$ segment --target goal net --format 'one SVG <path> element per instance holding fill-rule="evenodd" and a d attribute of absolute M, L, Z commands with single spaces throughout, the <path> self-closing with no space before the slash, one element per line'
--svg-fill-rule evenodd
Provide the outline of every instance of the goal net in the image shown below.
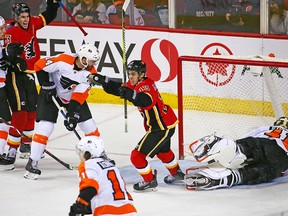
<path fill-rule="evenodd" d="M 250 130 L 266 125 L 272 125 L 276 118 L 283 116 L 287 116 L 288 110 L 288 60 L 259 56 L 250 57 L 230 56 L 220 56 L 181 56 L 178 60 L 178 109 L 179 125 L 178 129 L 179 149 L 179 158 L 183 159 L 190 154 L 189 145 L 194 141 L 204 136 L 216 133 L 216 135 L 234 139 L 244 136 Z"/>

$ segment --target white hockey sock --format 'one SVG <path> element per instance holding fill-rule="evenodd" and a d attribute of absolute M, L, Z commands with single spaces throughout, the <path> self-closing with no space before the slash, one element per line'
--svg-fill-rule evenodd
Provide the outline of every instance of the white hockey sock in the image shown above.
<path fill-rule="evenodd" d="M 39 161 L 41 158 L 46 147 L 46 145 L 42 144 L 40 144 L 36 142 L 33 141 L 31 145 L 31 151 L 30 158 L 34 161 Z"/>

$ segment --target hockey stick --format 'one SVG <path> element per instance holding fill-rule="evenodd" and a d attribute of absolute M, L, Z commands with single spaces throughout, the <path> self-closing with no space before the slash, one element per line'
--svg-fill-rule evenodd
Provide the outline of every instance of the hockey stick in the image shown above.
<path fill-rule="evenodd" d="M 65 167 L 70 170 L 73 170 L 73 167 L 67 163 L 66 163 L 47 150 L 45 148 L 44 152 L 54 159 Z M 18 134 L 26 138 L 27 140 L 31 141 L 33 140 L 22 132 L 20 131 L 15 127 L 9 123 L 1 117 L 0 116 L 0 121 L 6 125 L 10 128 L 14 129 Z"/>
<path fill-rule="evenodd" d="M 52 96 L 52 99 L 54 103 L 64 118 L 65 119 L 67 119 L 67 116 L 65 111 L 63 107 L 61 107 L 54 96 Z M 74 129 L 73 131 L 76 136 L 80 141 L 81 139 L 81 137 L 78 132 Z"/>
<path fill-rule="evenodd" d="M 125 19 L 126 11 L 130 2 L 130 0 L 125 0 L 125 1 L 122 8 L 122 54 L 123 72 L 123 81 L 125 88 L 126 86 L 126 70 L 127 66 L 126 55 L 126 43 L 125 26 Z M 127 105 L 127 100 L 128 99 L 124 98 L 124 111 L 125 129 L 126 134 L 128 131 L 128 122 Z"/>
<path fill-rule="evenodd" d="M 82 32 L 84 35 L 85 36 L 89 34 L 80 26 L 80 25 L 75 19 L 70 12 L 63 4 L 61 1 L 58 1 L 58 3 L 60 6 L 66 13 L 76 25 Z"/>

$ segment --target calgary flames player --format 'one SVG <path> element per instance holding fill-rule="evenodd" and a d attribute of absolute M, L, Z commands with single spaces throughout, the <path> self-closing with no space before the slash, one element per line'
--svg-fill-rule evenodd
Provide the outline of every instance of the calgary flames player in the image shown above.
<path fill-rule="evenodd" d="M 88 214 L 99 215 L 114 215 L 137 216 L 137 212 L 134 206 L 132 197 L 126 189 L 126 185 L 121 175 L 119 170 L 115 165 L 114 161 L 108 158 L 105 153 L 103 140 L 101 138 L 93 136 L 87 136 L 89 137 L 82 138 L 76 146 L 76 151 L 82 162 L 79 164 L 78 171 L 80 181 L 79 186 L 79 194 L 74 204 L 70 208 L 69 216 L 84 215 Z"/>
<path fill-rule="evenodd" d="M 12 111 L 12 118 L 11 125 L 15 127 L 29 137 L 32 137 L 36 113 L 37 95 L 38 95 L 36 87 L 34 73 L 34 64 L 40 57 L 40 51 L 38 41 L 36 35 L 37 31 L 54 20 L 57 15 L 57 11 L 59 6 L 57 0 L 47 0 L 47 6 L 45 11 L 38 16 L 31 16 L 29 7 L 24 3 L 17 3 L 13 4 L 12 9 L 13 22 L 9 26 L 6 33 L 6 44 L 15 43 L 21 43 L 24 48 L 24 52 L 20 57 L 24 60 L 18 63 L 19 67 L 8 67 L 9 74 L 7 74 L 6 81 L 7 91 L 9 103 Z M 24 143 L 20 148 L 20 152 L 25 153 L 19 156 L 25 158 L 27 153 L 30 151 L 30 141 L 22 137 L 14 130 L 10 128 L 8 139 L 9 150 L 6 158 L 6 164 L 10 164 L 13 169 L 20 142 Z M 25 67 L 25 62 L 27 63 L 27 67 Z"/>
<path fill-rule="evenodd" d="M 40 93 L 38 98 L 36 120 L 37 124 L 33 136 L 31 147 L 31 155 L 25 168 L 27 171 L 23 177 L 30 179 L 37 179 L 42 172 L 38 169 L 38 163 L 45 149 L 49 137 L 52 133 L 58 116 L 58 109 L 52 98 L 55 97 L 59 104 L 67 109 L 67 118 L 64 122 L 64 124 L 69 131 L 73 131 L 78 124 L 80 128 L 86 136 L 101 136 L 95 122 L 92 118 L 90 110 L 86 101 L 89 95 L 90 85 L 87 81 L 87 76 L 92 73 L 97 73 L 96 69 L 96 65 L 99 60 L 99 53 L 97 48 L 90 44 L 83 44 L 80 48 L 77 54 L 60 54 L 56 56 L 48 58 L 43 58 L 37 61 L 35 65 L 35 69 L 39 83 L 41 87 Z"/>
<path fill-rule="evenodd" d="M 146 133 L 133 150 L 130 158 L 132 163 L 136 168 L 141 176 L 143 177 L 144 181 L 134 184 L 134 190 L 139 192 L 146 191 L 155 191 L 158 184 L 156 177 L 157 171 L 155 170 L 153 174 L 151 165 L 147 161 L 146 157 L 152 158 L 156 155 L 164 164 L 170 173 L 170 174 L 163 179 L 165 183 L 170 184 L 184 181 L 184 174 L 181 170 L 174 154 L 171 149 L 171 138 L 175 132 L 175 128 L 178 122 L 176 115 L 170 106 L 165 104 L 162 99 L 154 81 L 148 77 L 146 77 L 146 64 L 140 60 L 134 60 L 128 64 L 127 71 L 129 79 L 126 87 L 119 83 L 112 81 L 109 77 L 98 74 L 89 76 L 88 79 L 91 84 L 101 84 L 106 92 L 120 97 L 125 98 L 137 106 L 141 114 L 144 118 L 144 124 Z"/>

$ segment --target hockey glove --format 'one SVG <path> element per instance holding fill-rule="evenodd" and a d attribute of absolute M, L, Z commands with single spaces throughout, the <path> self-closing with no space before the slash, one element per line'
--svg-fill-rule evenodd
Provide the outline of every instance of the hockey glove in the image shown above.
<path fill-rule="evenodd" d="M 47 102 L 51 103 L 53 101 L 52 99 L 53 95 L 55 97 L 57 93 L 56 88 L 56 86 L 54 82 L 44 82 L 41 87 L 41 89 L 40 93 L 43 94 Z"/>
<path fill-rule="evenodd" d="M 98 74 L 91 74 L 87 76 L 87 80 L 90 85 L 104 85 L 108 83 L 109 81 L 109 77 Z"/>
<path fill-rule="evenodd" d="M 80 117 L 79 113 L 77 112 L 68 112 L 67 114 L 67 118 L 68 119 L 64 120 L 64 124 L 67 129 L 67 130 L 72 131 L 76 128 L 78 121 Z"/>
<path fill-rule="evenodd" d="M 7 69 L 6 60 L 5 62 L 4 58 L 1 58 L 0 61 L 0 69 L 4 71 L 8 70 Z"/>
<path fill-rule="evenodd" d="M 91 208 L 90 204 L 89 206 L 85 206 L 85 205 L 79 202 L 75 202 L 74 204 L 70 206 L 70 209 L 69 216 L 77 216 L 81 214 L 82 215 L 88 214 L 92 214 Z"/>
<path fill-rule="evenodd" d="M 23 53 L 24 49 L 23 45 L 20 43 L 9 43 L 3 50 L 3 55 L 6 60 L 10 62 L 12 62 L 16 59 L 15 58 L 19 56 Z"/>
<path fill-rule="evenodd" d="M 58 2 L 62 0 L 46 0 L 46 4 L 49 5 L 56 7 L 60 7 L 59 6 Z"/>
<path fill-rule="evenodd" d="M 136 91 L 131 89 L 127 87 L 122 86 L 119 88 L 119 92 L 120 98 L 124 98 L 130 101 L 131 102 L 135 101 L 137 95 Z"/>
<path fill-rule="evenodd" d="M 18 72 L 22 72 L 27 70 L 27 62 L 23 59 L 19 57 L 17 57 L 10 63 L 12 68 L 13 72 L 20 73 Z"/>

